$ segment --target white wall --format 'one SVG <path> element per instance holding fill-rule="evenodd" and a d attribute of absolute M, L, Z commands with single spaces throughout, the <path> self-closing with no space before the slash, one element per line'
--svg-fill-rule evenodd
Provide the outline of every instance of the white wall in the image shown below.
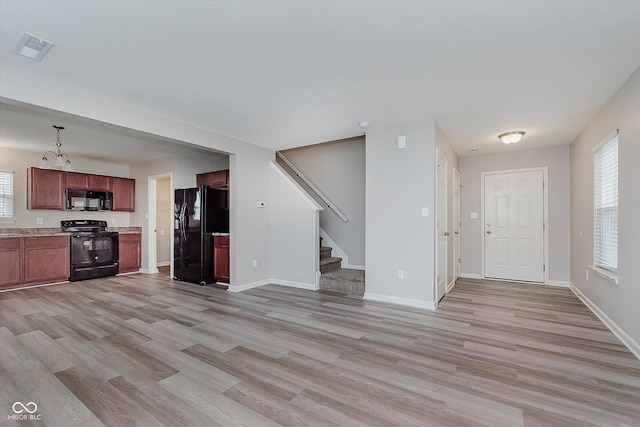
<path fill-rule="evenodd" d="M 27 168 L 38 165 L 43 153 L 19 150 L 3 147 L 0 141 L 0 169 L 14 171 L 14 223 L 0 222 L 0 228 L 45 228 L 60 227 L 60 220 L 77 219 L 88 219 L 108 221 L 109 226 L 121 227 L 130 225 L 130 214 L 125 212 L 80 212 L 45 210 L 27 210 Z M 125 166 L 85 159 L 74 156 L 71 160 L 77 172 L 108 175 L 125 177 L 129 177 L 129 168 Z M 42 218 L 42 225 L 37 224 L 37 218 Z M 111 221 L 115 219 L 115 224 Z"/>
<path fill-rule="evenodd" d="M 454 219 L 454 176 L 453 171 L 455 167 L 459 172 L 459 158 L 449 143 L 447 138 L 436 122 L 435 127 L 435 142 L 438 149 L 447 160 L 447 230 L 450 234 L 447 244 L 447 287 L 453 279 L 454 269 L 454 247 L 453 243 Z"/>
<path fill-rule="evenodd" d="M 548 167 L 548 209 L 549 221 L 548 225 L 549 245 L 549 280 L 569 284 L 570 236 L 569 232 L 570 218 L 569 210 L 570 172 L 570 155 L 568 146 L 545 149 L 511 152 L 494 155 L 464 157 L 460 159 L 461 189 L 461 275 L 481 275 L 481 242 L 483 229 L 481 222 L 481 172 L 539 167 Z M 471 212 L 478 212 L 478 219 L 470 219 Z M 506 151 L 510 148 L 505 146 Z"/>
<path fill-rule="evenodd" d="M 366 287 L 365 298 L 394 302 L 415 306 L 433 308 L 435 293 L 434 259 L 435 253 L 434 239 L 435 171 L 435 122 L 431 121 L 425 123 L 413 124 L 378 130 L 369 130 L 366 135 Z M 407 136 L 407 149 L 396 150 L 397 136 Z M 429 217 L 422 217 L 423 206 L 429 208 Z M 398 270 L 404 270 L 404 279 L 398 279 Z"/>
<path fill-rule="evenodd" d="M 286 157 L 350 219 L 346 224 L 332 209 L 328 208 L 320 212 L 320 226 L 348 257 L 343 263 L 343 267 L 364 268 L 365 259 L 365 136 L 297 148 L 283 151 Z M 313 192 L 308 193 L 314 197 Z M 321 199 L 315 198 L 320 203 Z M 284 170 L 288 169 L 283 165 Z"/>
<path fill-rule="evenodd" d="M 228 169 L 228 158 L 221 158 L 220 155 L 212 153 L 211 156 L 204 155 L 201 152 L 192 154 L 181 154 L 176 156 L 176 170 L 174 176 L 174 188 L 191 188 L 196 187 L 196 174 L 205 173 L 220 170 Z"/>
<path fill-rule="evenodd" d="M 212 149 L 230 154 L 230 179 L 232 184 L 230 217 L 231 247 L 231 285 L 245 284 L 270 278 L 270 225 L 268 211 L 257 208 L 258 200 L 270 201 L 270 170 L 269 161 L 274 159 L 273 151 L 217 134 L 213 131 L 204 129 L 138 108 L 134 105 L 123 103 L 115 99 L 79 91 L 73 87 L 50 84 L 40 84 L 27 73 L 20 73 L 7 69 L 3 73 L 0 89 L 0 96 L 9 101 L 21 102 L 100 121 Z M 259 268 L 251 268 L 252 259 L 259 259 Z M 140 201 L 137 195 L 136 204 Z M 147 240 L 143 235 L 143 243 Z"/>
<path fill-rule="evenodd" d="M 310 289 L 317 289 L 316 278 L 319 271 L 319 239 L 318 235 L 319 213 L 322 209 L 278 164 L 272 162 L 271 181 L 272 198 L 271 203 L 271 270 L 274 283 L 278 283 Z"/>
<path fill-rule="evenodd" d="M 640 137 L 640 67 L 615 94 L 571 145 L 571 283 L 614 323 L 635 341 L 636 355 L 640 356 L 640 312 L 637 307 L 640 300 Z M 587 265 L 593 264 L 593 148 L 615 129 L 619 129 L 618 147 L 619 151 L 619 197 L 618 270 L 619 281 L 617 285 L 591 272 L 587 281 L 586 276 Z"/>

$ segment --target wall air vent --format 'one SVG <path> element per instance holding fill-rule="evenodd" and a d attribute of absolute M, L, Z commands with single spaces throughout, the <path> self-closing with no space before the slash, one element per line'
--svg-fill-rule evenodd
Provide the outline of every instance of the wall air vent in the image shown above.
<path fill-rule="evenodd" d="M 31 34 L 25 32 L 14 49 L 14 53 L 18 54 L 37 61 L 41 61 L 54 44 Z"/>

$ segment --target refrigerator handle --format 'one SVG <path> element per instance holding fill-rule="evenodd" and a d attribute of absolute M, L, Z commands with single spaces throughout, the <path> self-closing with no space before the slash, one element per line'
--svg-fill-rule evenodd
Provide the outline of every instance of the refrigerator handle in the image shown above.
<path fill-rule="evenodd" d="M 187 237 L 187 223 L 185 223 L 189 220 L 187 219 L 186 210 L 187 206 L 186 202 L 183 202 L 180 212 L 180 224 L 183 241 L 186 241 Z"/>

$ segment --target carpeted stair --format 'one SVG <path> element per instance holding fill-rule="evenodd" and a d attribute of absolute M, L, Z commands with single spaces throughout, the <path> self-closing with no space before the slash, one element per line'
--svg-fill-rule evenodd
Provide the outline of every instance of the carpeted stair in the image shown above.
<path fill-rule="evenodd" d="M 350 295 L 356 295 L 363 296 L 365 289 L 365 272 L 361 270 L 347 269 L 341 268 L 342 258 L 336 257 L 332 257 L 332 248 L 328 247 L 322 246 L 322 237 L 320 237 L 320 268 L 321 274 L 318 287 L 322 290 L 336 291 L 343 292 Z"/>

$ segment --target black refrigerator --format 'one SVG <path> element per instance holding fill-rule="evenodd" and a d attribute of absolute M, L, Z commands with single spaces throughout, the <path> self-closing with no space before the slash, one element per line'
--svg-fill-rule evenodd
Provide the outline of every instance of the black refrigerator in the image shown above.
<path fill-rule="evenodd" d="M 175 189 L 174 220 L 174 279 L 205 285 L 214 282 L 213 249 L 213 232 L 229 232 L 229 212 L 227 202 L 227 190 L 207 187 L 198 187 L 200 188 Z"/>

